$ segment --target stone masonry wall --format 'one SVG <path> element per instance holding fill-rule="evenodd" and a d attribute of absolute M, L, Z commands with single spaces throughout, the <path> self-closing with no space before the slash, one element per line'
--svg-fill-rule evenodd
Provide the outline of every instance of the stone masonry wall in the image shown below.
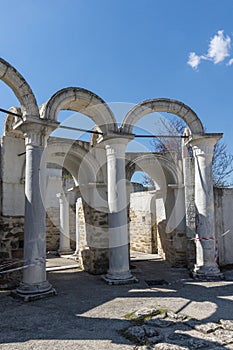
<path fill-rule="evenodd" d="M 0 219 L 0 259 L 13 258 L 23 258 L 23 251 L 24 229 L 24 217 L 7 217 L 1 216 Z"/>
<path fill-rule="evenodd" d="M 153 195 L 148 192 L 138 192 L 136 193 L 131 193 L 130 199 L 129 214 L 129 226 L 130 246 L 131 250 L 133 250 L 148 253 L 157 253 L 157 228 L 155 214 L 151 209 L 151 202 L 153 199 Z"/>
<path fill-rule="evenodd" d="M 23 258 L 24 226 L 24 217 L 16 217 L 8 216 L 10 217 L 0 216 L 0 259 L 13 258 Z M 59 228 L 59 208 L 48 208 L 46 214 L 46 247 L 47 251 L 57 251 L 59 248 L 59 235 L 60 237 Z M 70 213 L 70 229 L 71 245 L 71 249 L 75 251 L 76 246 L 75 237 L 76 226 L 75 209 L 74 205 L 70 207 L 69 215 Z"/>
<path fill-rule="evenodd" d="M 47 208 L 46 213 L 46 247 L 47 251 L 56 251 L 59 249 L 60 231 L 60 210 L 57 206 L 52 208 Z M 76 236 L 75 238 L 76 232 L 76 228 L 75 205 L 70 205 L 69 212 L 70 237 L 71 249 L 75 251 L 76 245 Z"/>
<path fill-rule="evenodd" d="M 91 207 L 86 203 L 83 200 L 78 211 L 79 235 L 79 257 L 81 265 L 87 272 L 94 274 L 102 274 L 107 272 L 109 255 L 108 254 L 108 248 L 109 244 L 108 239 L 108 218 L 107 213 L 99 211 Z"/>
<path fill-rule="evenodd" d="M 167 260 L 174 266 L 186 266 L 187 261 L 186 252 L 187 240 L 185 231 L 178 228 L 171 232 L 167 232 L 167 220 L 156 221 L 161 215 L 161 214 L 155 204 L 156 200 L 155 194 L 152 192 L 140 192 L 138 193 L 132 193 L 130 198 L 129 219 L 130 246 L 132 250 L 148 253 L 158 253 L 162 258 Z"/>
<path fill-rule="evenodd" d="M 136 211 L 131 208 L 129 210 L 129 224 L 130 242 L 130 246 L 131 250 L 138 251 L 151 254 L 152 253 L 157 253 L 157 237 L 156 232 L 157 234 L 156 224 L 153 219 L 153 214 L 151 213 L 140 211 Z"/>
<path fill-rule="evenodd" d="M 166 220 L 162 220 L 154 224 L 155 220 L 151 215 L 150 210 L 137 210 L 131 206 L 129 213 L 130 222 L 129 227 L 131 242 L 131 249 L 149 253 L 157 253 L 162 257 L 167 260 L 174 266 L 187 266 L 187 259 L 186 252 L 187 240 L 185 232 L 177 230 L 170 233 L 166 233 Z M 79 232 L 80 256 L 82 265 L 85 270 L 96 274 L 106 272 L 108 267 L 108 226 L 107 213 L 91 208 L 85 203 L 81 205 L 78 213 L 79 225 Z M 233 218 L 232 214 L 233 200 L 233 189 L 215 189 L 215 202 L 216 234 L 218 241 L 218 257 L 220 266 L 229 264 L 233 264 Z M 24 217 L 20 216 L 0 216 L 0 258 L 23 258 L 23 253 Z M 47 229 L 47 250 L 58 250 L 59 246 L 59 207 L 54 208 L 48 208 L 46 221 Z M 70 205 L 70 220 L 71 248 L 75 251 L 75 205 Z M 142 201 L 139 193 L 138 198 Z"/>

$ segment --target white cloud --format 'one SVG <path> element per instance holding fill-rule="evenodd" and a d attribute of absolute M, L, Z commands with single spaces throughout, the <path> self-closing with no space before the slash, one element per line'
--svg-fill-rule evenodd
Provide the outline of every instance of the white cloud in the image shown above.
<path fill-rule="evenodd" d="M 199 64 L 200 64 L 201 58 L 200 56 L 196 55 L 196 53 L 195 52 L 191 52 L 189 55 L 189 59 L 187 63 L 189 65 L 194 69 L 197 69 Z"/>
<path fill-rule="evenodd" d="M 231 66 L 233 63 L 233 58 L 232 58 L 228 61 L 227 66 Z"/>
<path fill-rule="evenodd" d="M 227 57 L 231 54 L 228 53 L 230 52 L 231 40 L 229 36 L 224 37 L 223 30 L 219 31 L 218 31 L 217 35 L 214 36 L 211 40 L 209 46 L 207 57 L 208 58 L 211 60 L 213 60 L 214 64 L 220 63 L 221 62 Z"/>
<path fill-rule="evenodd" d="M 189 53 L 189 58 L 187 62 L 187 64 L 191 66 L 193 69 L 197 69 L 202 60 L 208 60 L 214 63 L 215 64 L 217 64 L 225 60 L 225 58 L 230 56 L 231 43 L 231 39 L 228 35 L 224 36 L 224 32 L 223 30 L 219 30 L 216 35 L 212 38 L 210 40 L 207 54 L 203 55 L 198 55 L 194 52 Z M 227 64 L 229 66 L 233 64 L 233 59 L 232 57 Z"/>

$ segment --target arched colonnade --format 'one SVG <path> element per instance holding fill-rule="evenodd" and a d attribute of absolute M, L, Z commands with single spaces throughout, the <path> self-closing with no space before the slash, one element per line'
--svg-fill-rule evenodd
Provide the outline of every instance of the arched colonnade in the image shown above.
<path fill-rule="evenodd" d="M 63 89 L 57 92 L 45 103 L 39 108 L 35 97 L 30 87 L 20 73 L 6 61 L 0 58 L 0 79 L 8 85 L 14 92 L 20 104 L 17 110 L 21 117 L 10 117 L 6 124 L 15 131 L 23 133 L 25 139 L 26 155 L 25 184 L 25 199 L 24 260 L 29 262 L 29 267 L 24 270 L 23 280 L 17 292 L 21 296 L 46 295 L 53 292 L 51 284 L 47 281 L 45 263 L 46 245 L 45 210 L 43 203 L 43 182 L 45 171 L 44 150 L 46 146 L 48 137 L 52 131 L 59 127 L 58 114 L 60 110 L 73 110 L 86 115 L 92 119 L 100 133 L 94 140 L 105 152 L 107 167 L 106 172 L 109 233 L 109 268 L 105 280 L 109 283 L 134 283 L 135 279 L 130 270 L 128 256 L 128 248 L 127 200 L 126 185 L 125 154 L 127 144 L 134 139 L 133 127 L 144 115 L 154 112 L 166 112 L 175 114 L 185 121 L 188 127 L 186 132 L 188 137 L 183 144 L 183 160 L 184 168 L 182 178 L 185 191 L 187 237 L 189 233 L 190 215 L 188 205 L 190 191 L 194 191 L 195 214 L 197 218 L 195 228 L 196 260 L 194 274 L 199 277 L 217 278 L 221 275 L 215 260 L 215 243 L 214 208 L 212 174 L 212 161 L 215 144 L 222 135 L 218 134 L 205 134 L 201 121 L 192 109 L 179 101 L 161 98 L 148 100 L 138 104 L 128 112 L 119 128 L 118 127 L 113 113 L 110 108 L 100 97 L 85 89 L 72 87 Z M 187 146 L 192 147 L 195 164 L 194 184 L 190 175 L 189 156 Z M 97 176 L 94 165 L 92 168 L 94 181 L 98 182 Z M 90 159 L 90 165 L 94 163 Z"/>

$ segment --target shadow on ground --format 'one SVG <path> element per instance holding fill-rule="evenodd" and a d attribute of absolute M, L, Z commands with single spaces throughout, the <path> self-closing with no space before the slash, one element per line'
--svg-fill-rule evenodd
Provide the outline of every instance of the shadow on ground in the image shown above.
<path fill-rule="evenodd" d="M 125 319 L 124 315 L 142 308 L 164 308 L 177 313 L 181 312 L 193 318 L 201 319 L 203 323 L 216 322 L 222 319 L 232 319 L 233 295 L 233 271 L 227 271 L 227 280 L 219 282 L 197 282 L 190 279 L 187 269 L 171 269 L 166 262 L 157 259 L 148 261 L 133 261 L 133 272 L 140 279 L 138 284 L 115 286 L 108 286 L 97 276 L 90 275 L 83 271 L 73 270 L 50 272 L 47 277 L 57 291 L 58 295 L 54 297 L 26 303 L 11 298 L 8 292 L 0 292 L 0 337 L 1 349 L 35 349 L 31 346 L 35 340 L 39 350 L 40 341 L 48 341 L 41 345 L 43 349 L 62 349 L 67 345 L 71 349 L 106 349 L 133 348 L 132 342 L 119 335 L 119 331 L 129 326 L 131 322 Z M 149 287 L 145 281 L 162 279 L 166 281 L 166 285 Z M 211 343 L 206 347 L 213 349 L 216 343 Z"/>

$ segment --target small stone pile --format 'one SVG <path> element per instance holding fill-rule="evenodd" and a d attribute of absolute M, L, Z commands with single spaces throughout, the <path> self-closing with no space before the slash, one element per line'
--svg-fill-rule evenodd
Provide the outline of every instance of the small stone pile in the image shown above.
<path fill-rule="evenodd" d="M 122 331 L 121 334 L 135 344 L 134 350 L 150 350 L 154 349 L 163 350 L 180 350 L 209 349 L 213 350 L 228 349 L 233 349 L 233 320 L 221 320 L 217 323 L 211 322 L 205 323 L 196 319 L 191 318 L 185 315 L 175 313 L 171 311 L 154 309 L 144 309 L 125 315 L 125 318 L 131 320 L 132 325 Z"/>

